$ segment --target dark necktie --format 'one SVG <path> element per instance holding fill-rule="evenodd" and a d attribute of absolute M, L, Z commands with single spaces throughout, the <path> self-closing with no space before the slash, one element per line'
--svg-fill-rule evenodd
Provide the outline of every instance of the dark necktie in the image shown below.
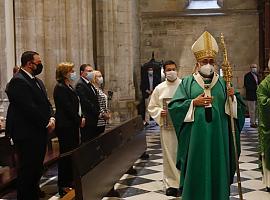
<path fill-rule="evenodd" d="M 95 95 L 97 95 L 97 93 L 93 85 L 89 82 L 89 86 L 92 90 Z"/>
<path fill-rule="evenodd" d="M 258 78 L 256 74 L 252 73 L 253 76 L 255 80 L 256 84 L 257 86 L 258 84 Z"/>
<path fill-rule="evenodd" d="M 33 79 L 32 77 L 32 80 L 35 86 L 37 86 L 41 91 L 41 88 L 39 84 L 37 79 L 36 78 L 35 76 Z"/>

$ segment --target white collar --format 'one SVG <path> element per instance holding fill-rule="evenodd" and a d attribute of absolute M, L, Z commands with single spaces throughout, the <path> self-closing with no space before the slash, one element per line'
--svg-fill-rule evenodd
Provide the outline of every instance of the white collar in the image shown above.
<path fill-rule="evenodd" d="M 178 77 L 172 82 L 168 81 L 166 77 L 166 83 L 170 85 L 179 84 L 180 79 Z"/>
<path fill-rule="evenodd" d="M 203 89 L 210 89 L 217 83 L 219 76 L 217 73 L 214 73 L 211 83 L 208 85 L 208 88 L 205 88 L 205 84 L 203 79 L 199 73 L 197 72 L 196 71 L 193 75 L 194 78 L 197 82 L 202 88 Z"/>
<path fill-rule="evenodd" d="M 34 76 L 27 71 L 22 68 L 21 68 L 31 79 L 36 78 Z"/>
<path fill-rule="evenodd" d="M 85 78 L 82 76 L 81 77 L 88 85 L 90 81 Z"/>

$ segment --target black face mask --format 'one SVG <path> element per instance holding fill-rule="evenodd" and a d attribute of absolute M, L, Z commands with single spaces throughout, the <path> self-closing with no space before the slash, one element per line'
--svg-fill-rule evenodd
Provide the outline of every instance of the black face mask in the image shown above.
<path fill-rule="evenodd" d="M 43 67 L 44 66 L 40 63 L 36 65 L 36 69 L 34 70 L 33 71 L 33 76 L 39 75 L 42 71 Z"/>

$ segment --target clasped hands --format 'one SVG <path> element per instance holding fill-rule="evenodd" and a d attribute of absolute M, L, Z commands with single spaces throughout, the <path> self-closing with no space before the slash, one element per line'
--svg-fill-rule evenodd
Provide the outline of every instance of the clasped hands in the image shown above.
<path fill-rule="evenodd" d="M 205 93 L 202 93 L 202 94 L 198 96 L 194 99 L 193 100 L 193 105 L 196 106 L 209 106 L 212 102 L 214 98 L 213 96 L 206 96 Z M 233 98 L 234 94 L 234 89 L 232 87 L 228 87 L 230 88 L 227 88 L 227 95 Z"/>
<path fill-rule="evenodd" d="M 213 98 L 211 95 L 210 97 L 205 95 L 205 93 L 202 93 L 202 94 L 198 96 L 194 99 L 193 100 L 193 106 L 208 106 L 212 103 L 213 99 Z"/>
<path fill-rule="evenodd" d="M 48 133 L 52 133 L 54 131 L 55 127 L 55 118 L 51 117 L 49 120 L 49 121 L 46 127 L 48 131 Z M 83 128 L 85 126 L 86 120 L 84 117 L 81 119 L 80 127 Z"/>

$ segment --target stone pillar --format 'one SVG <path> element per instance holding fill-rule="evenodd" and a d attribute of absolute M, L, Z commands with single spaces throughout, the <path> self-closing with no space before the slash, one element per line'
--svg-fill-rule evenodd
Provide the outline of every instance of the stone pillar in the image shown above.
<path fill-rule="evenodd" d="M 259 41 L 260 45 L 259 52 L 259 62 L 260 70 L 259 70 L 261 78 L 262 78 L 266 77 L 269 73 L 268 66 L 268 61 L 270 57 L 270 0 L 265 0 L 267 1 L 262 1 L 258 2 L 259 18 L 259 26 L 260 30 L 259 35 Z"/>
<path fill-rule="evenodd" d="M 17 65 L 21 65 L 20 60 L 22 53 L 29 50 L 35 51 L 39 53 L 43 60 L 43 63 L 46 64 L 44 60 L 44 30 L 43 21 L 44 23 L 43 16 L 44 16 L 43 11 L 43 0 L 38 0 L 34 1 L 28 0 L 15 0 L 15 10 L 16 38 L 16 54 L 18 62 Z M 43 79 L 45 74 L 46 69 L 44 71 L 39 77 Z M 45 69 L 48 66 L 44 65 Z"/>
<path fill-rule="evenodd" d="M 270 57 L 270 1 L 268 0 L 265 1 L 264 10 L 264 37 L 265 53 L 264 51 L 265 55 L 264 57 L 265 59 L 264 64 L 266 65 L 264 65 L 267 69 L 268 60 Z"/>
<path fill-rule="evenodd" d="M 52 95 L 55 84 L 55 68 L 60 62 L 67 61 L 75 63 L 75 69 L 79 75 L 79 66 L 83 63 L 88 63 L 93 64 L 92 23 L 92 0 L 68 0 L 64 1 L 60 0 L 15 0 L 16 20 L 16 31 L 17 53 L 17 58 L 19 58 L 24 50 L 33 50 L 39 52 L 42 58 L 44 66 L 44 70 L 39 77 L 43 79 L 48 90 L 48 96 L 52 101 Z"/>
<path fill-rule="evenodd" d="M 270 0 L 266 0 L 265 2 L 264 13 L 264 42 L 265 47 L 264 52 L 264 61 L 263 59 L 264 66 L 263 77 L 265 77 L 270 73 L 269 70 L 268 66 L 268 62 L 270 59 Z"/>
<path fill-rule="evenodd" d="M 0 8 L 0 47 L 2 51 L 1 50 L 0 57 L 0 117 L 5 117 L 6 113 L 6 109 L 8 102 L 5 92 L 6 85 L 8 81 L 12 78 L 12 70 L 15 65 L 15 59 L 16 61 L 15 54 L 15 49 L 14 26 L 14 4 L 13 0 L 5 0 L 0 2 Z"/>
<path fill-rule="evenodd" d="M 14 34 L 15 36 L 14 23 L 14 1 L 12 0 L 5 0 L 5 19 L 6 37 L 6 63 L 7 67 L 6 72 L 6 80 L 10 80 L 12 76 L 13 67 L 16 65 L 15 58 L 15 39 Z"/>
<path fill-rule="evenodd" d="M 135 112 L 135 99 L 134 76 L 135 68 L 138 63 L 139 53 L 139 39 L 137 26 L 133 24 L 135 22 L 138 26 L 138 6 L 136 2 L 131 0 L 116 0 L 108 1 L 104 0 L 102 1 L 98 1 L 97 18 L 97 24 L 102 24 L 102 26 L 98 26 L 99 33 L 97 34 L 98 38 L 98 63 L 103 66 L 97 66 L 104 72 L 105 82 L 105 89 L 114 91 L 113 104 L 113 111 L 121 113 L 119 118 L 124 119 L 132 117 Z"/>
<path fill-rule="evenodd" d="M 6 54 L 4 51 L 0 51 L 0 117 L 4 116 L 4 108 L 3 104 L 4 92 L 4 85 L 6 74 Z M 0 47 L 1 49 L 5 49 L 6 48 L 5 29 L 5 1 L 0 1 Z"/>

